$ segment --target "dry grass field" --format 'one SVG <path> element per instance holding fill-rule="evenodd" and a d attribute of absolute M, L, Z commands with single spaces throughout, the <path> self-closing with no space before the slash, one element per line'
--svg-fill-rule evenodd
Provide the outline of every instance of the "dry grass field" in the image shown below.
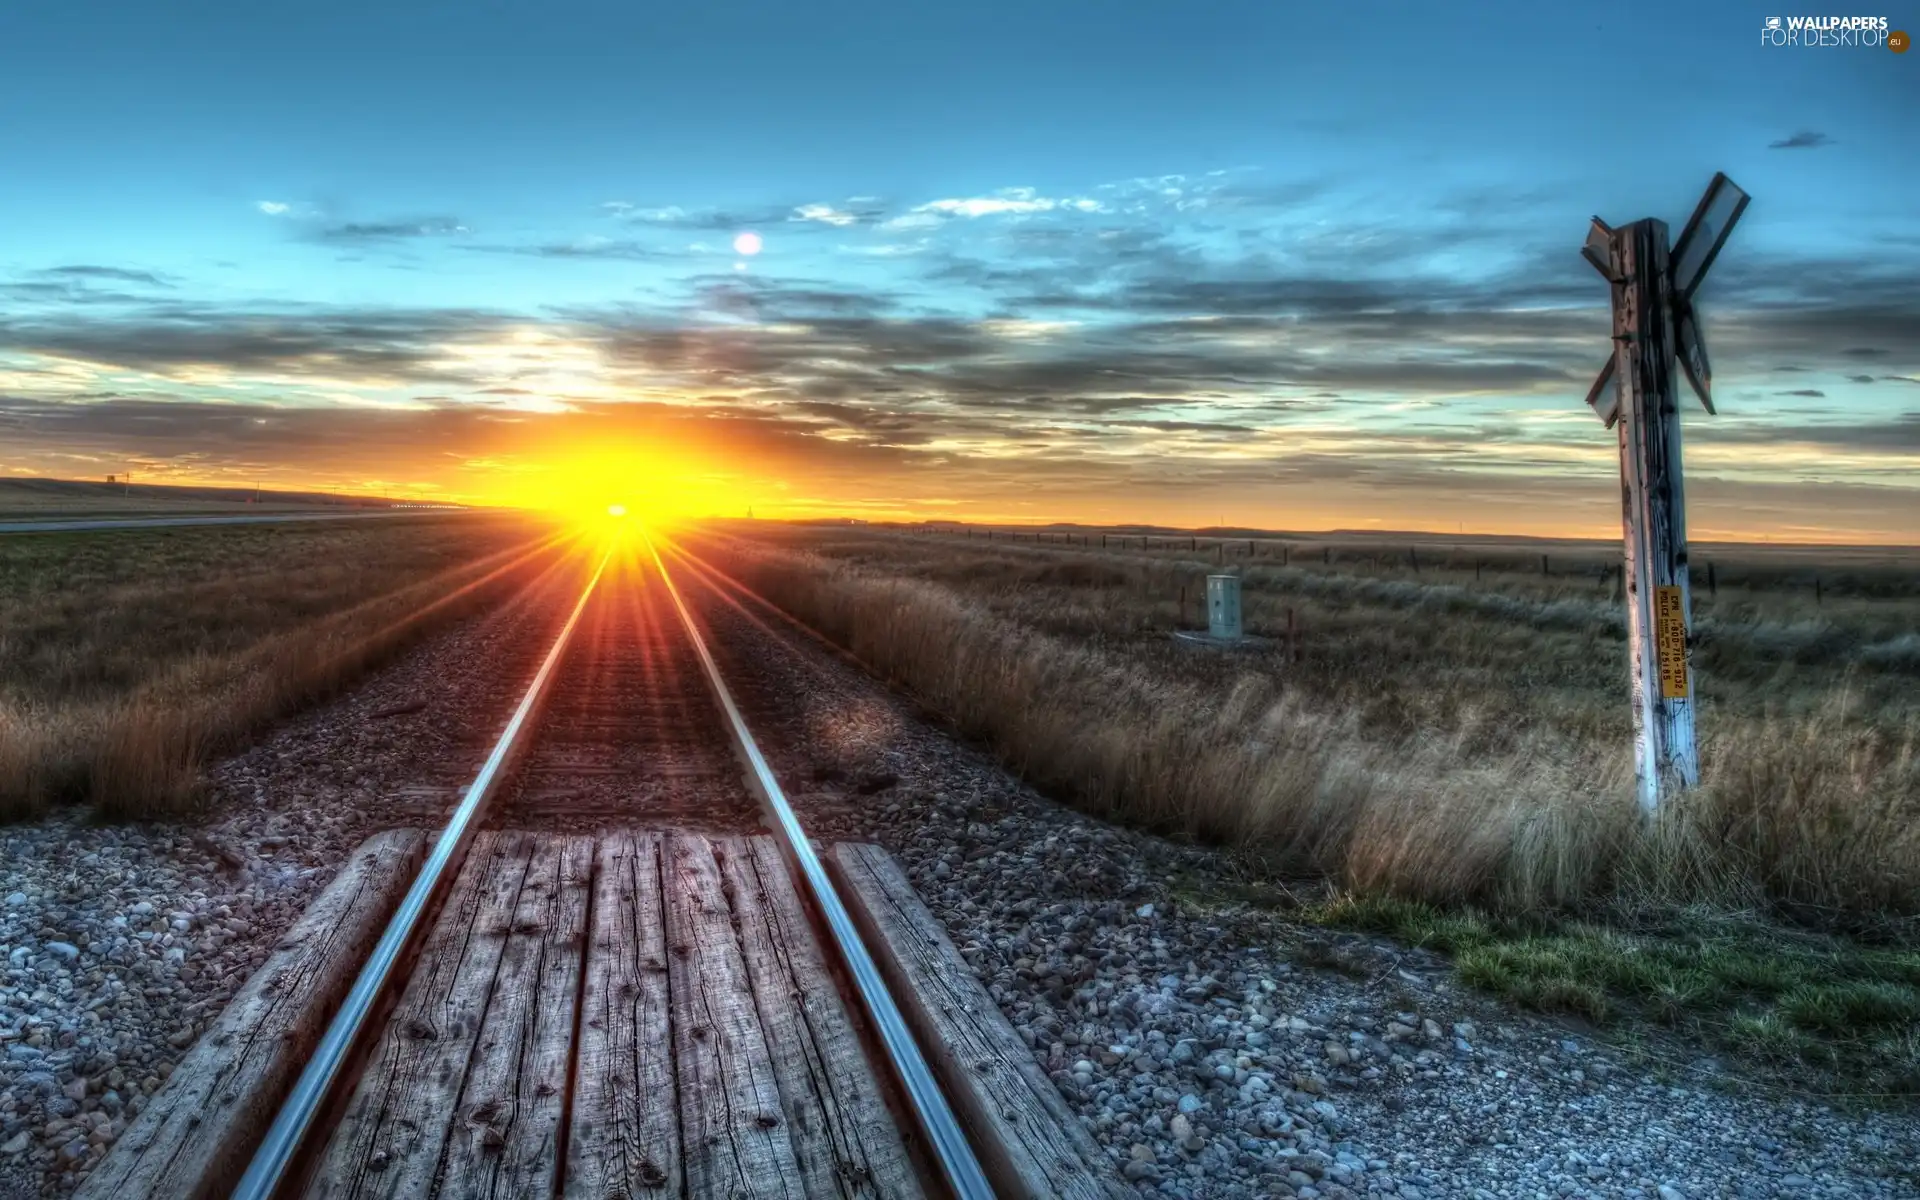
<path fill-rule="evenodd" d="M 0 820 L 28 817 L 56 803 L 89 802 L 104 818 L 178 815 L 191 809 L 203 761 L 265 723 L 347 684 L 433 626 L 474 610 L 555 558 L 550 528 L 523 519 L 464 515 L 350 522 L 29 534 L 0 537 Z"/>
<path fill-rule="evenodd" d="M 1237 847 L 1247 886 L 1193 880 L 1196 901 L 1287 896 L 1273 881 L 1325 879 L 1334 891 L 1311 911 L 1320 920 L 1377 929 L 1455 952 L 1463 977 L 1527 1003 L 1603 1020 L 1628 1012 L 1702 1023 L 1734 1047 L 1789 1062 L 1824 1060 L 1862 1089 L 1913 1092 L 1920 1078 L 1920 558 L 1903 553 L 1697 546 L 1694 555 L 1704 785 L 1648 827 L 1633 804 L 1624 622 L 1610 546 L 1365 537 L 1319 541 L 1107 533 L 1010 534 L 761 525 L 715 527 L 688 548 L 897 681 L 1040 787 L 1083 807 L 1164 833 Z M 1179 641 L 1173 630 L 1204 628 L 1203 577 L 1225 565 L 1242 574 L 1251 646 L 1229 651 Z"/>

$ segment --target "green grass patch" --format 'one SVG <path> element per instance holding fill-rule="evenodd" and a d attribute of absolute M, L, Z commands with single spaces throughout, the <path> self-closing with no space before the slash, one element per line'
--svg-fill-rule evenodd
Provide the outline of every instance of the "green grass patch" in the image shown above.
<path fill-rule="evenodd" d="M 1883 1028 L 1920 1025 L 1920 992 L 1908 985 L 1867 980 L 1849 980 L 1844 982 L 1800 985 L 1780 998 L 1779 1012 L 1801 1029 L 1840 1035 L 1852 1035 Z"/>
<path fill-rule="evenodd" d="M 1456 972 L 1462 980 L 1472 986 L 1507 997 L 1516 1002 L 1539 1010 L 1574 1013 L 1601 1024 L 1611 1015 L 1606 990 L 1592 982 L 1575 977 L 1566 955 L 1554 947 L 1522 943 L 1475 947 L 1461 952 L 1456 961 Z"/>
<path fill-rule="evenodd" d="M 1778 1064 L 1791 1064 L 1811 1055 L 1819 1045 L 1814 1038 L 1777 1013 L 1736 1013 L 1728 1025 L 1728 1038 L 1736 1048 L 1755 1058 Z"/>
<path fill-rule="evenodd" d="M 1574 1015 L 1598 1025 L 1626 1026 L 1645 1021 L 1686 1028 L 1722 1049 L 1766 1065 L 1810 1065 L 1830 1074 L 1838 1089 L 1920 1096 L 1920 952 L 1905 948 L 1861 947 L 1844 939 L 1779 930 L 1753 919 L 1690 911 L 1626 929 L 1584 922 L 1498 916 L 1470 909 L 1449 910 L 1391 897 L 1346 895 L 1300 910 L 1314 923 L 1383 935 L 1450 955 L 1461 982 L 1533 1010 Z"/>

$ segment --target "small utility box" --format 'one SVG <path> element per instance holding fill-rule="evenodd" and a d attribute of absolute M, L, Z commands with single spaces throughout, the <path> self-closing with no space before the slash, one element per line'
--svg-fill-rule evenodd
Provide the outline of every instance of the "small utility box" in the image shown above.
<path fill-rule="evenodd" d="M 1242 637 L 1241 582 L 1239 575 L 1216 574 L 1207 576 L 1207 589 L 1209 624 L 1209 635 L 1217 640 L 1236 641 Z"/>

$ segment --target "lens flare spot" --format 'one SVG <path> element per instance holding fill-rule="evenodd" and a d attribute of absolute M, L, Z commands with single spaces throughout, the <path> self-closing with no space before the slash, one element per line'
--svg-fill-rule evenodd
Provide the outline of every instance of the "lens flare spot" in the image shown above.
<path fill-rule="evenodd" d="M 749 231 L 738 234 L 732 243 L 736 252 L 745 257 L 750 257 L 759 253 L 763 246 L 762 238 L 756 233 Z"/>

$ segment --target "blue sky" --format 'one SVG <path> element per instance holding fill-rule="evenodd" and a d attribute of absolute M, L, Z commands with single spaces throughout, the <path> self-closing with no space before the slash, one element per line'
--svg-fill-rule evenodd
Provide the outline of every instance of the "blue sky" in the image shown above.
<path fill-rule="evenodd" d="M 1614 516 L 1612 442 L 1579 402 L 1606 352 L 1605 288 L 1576 255 L 1588 216 L 1682 220 L 1716 168 L 1756 196 L 1704 295 L 1723 416 L 1688 415 L 1696 530 L 1920 541 L 1920 157 L 1911 151 L 1920 57 L 1861 47 L 1763 47 L 1761 5 L 1166 5 L 337 5 L 277 13 L 249 4 L 9 6 L 0 35 L 0 471 L 92 476 L 131 460 L 150 478 L 245 479 L 470 497 L 538 498 L 588 448 L 700 506 L 921 515 L 1607 531 Z M 764 249 L 744 258 L 731 242 L 750 230 Z"/>

